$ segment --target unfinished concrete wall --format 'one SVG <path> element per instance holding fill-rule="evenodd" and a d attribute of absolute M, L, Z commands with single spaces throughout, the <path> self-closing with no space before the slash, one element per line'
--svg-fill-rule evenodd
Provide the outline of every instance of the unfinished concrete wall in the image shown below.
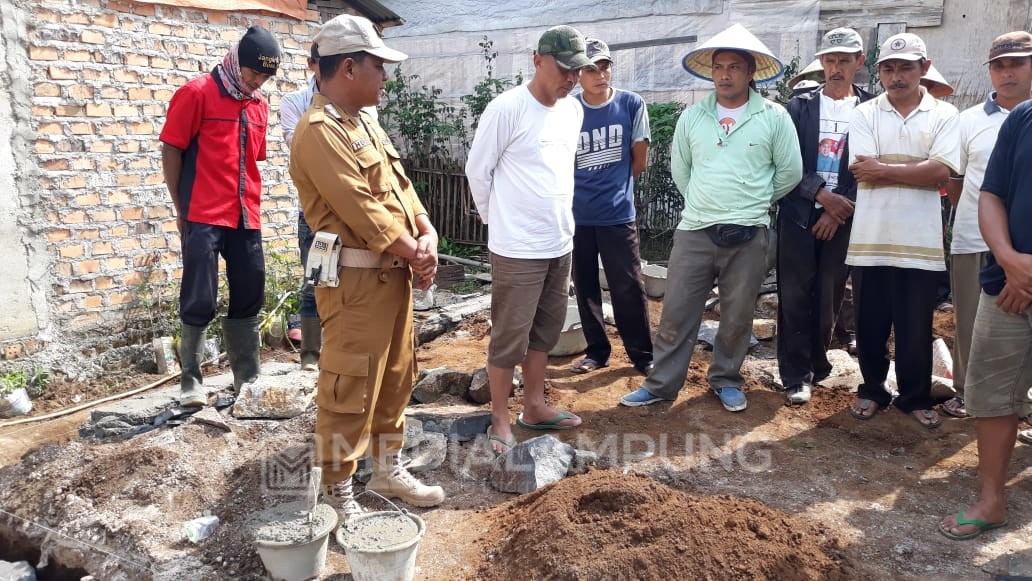
<path fill-rule="evenodd" d="M 0 292 L 5 304 L 0 339 L 49 342 L 49 348 L 36 355 L 42 365 L 60 364 L 89 371 L 98 353 L 145 340 L 153 313 L 149 304 L 156 294 L 170 291 L 181 270 L 179 240 L 161 170 L 159 134 L 171 94 L 189 80 L 212 69 L 250 24 L 259 24 L 273 31 L 287 55 L 278 76 L 263 87 L 271 106 L 267 161 L 259 164 L 264 178 L 263 229 L 267 248 L 294 249 L 296 202 L 288 183 L 287 148 L 278 127 L 278 105 L 282 96 L 306 83 L 306 53 L 319 16 L 311 10 L 305 22 L 274 14 L 206 11 L 115 0 L 20 0 L 2 3 L 5 78 L 0 113 L 0 223 Z M 12 226 L 10 208 L 18 223 Z"/>
<path fill-rule="evenodd" d="M 45 285 L 47 260 L 41 251 L 43 246 L 39 234 L 22 228 L 24 224 L 31 223 L 38 204 L 40 192 L 35 179 L 35 167 L 29 154 L 32 138 L 30 101 L 32 93 L 29 71 L 29 62 L 25 49 L 30 13 L 25 3 L 2 3 L 0 7 L 0 82 L 0 248 L 5 249 L 0 254 L 0 295 L 3 299 L 4 316 L 0 320 L 0 341 L 36 337 L 46 324 L 48 312 L 44 292 L 38 292 Z M 26 349 L 16 342 L 2 356 L 14 357 Z M 24 188 L 15 187 L 18 176 L 23 181 Z M 35 267 L 30 270 L 30 255 Z"/>

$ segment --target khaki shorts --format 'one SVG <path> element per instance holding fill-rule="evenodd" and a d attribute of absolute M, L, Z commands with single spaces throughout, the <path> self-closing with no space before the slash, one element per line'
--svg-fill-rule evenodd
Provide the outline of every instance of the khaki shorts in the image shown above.
<path fill-rule="evenodd" d="M 553 259 L 522 259 L 508 258 L 491 253 L 490 260 L 492 269 L 491 336 L 488 352 L 488 364 L 501 368 L 512 368 L 521 363 L 529 349 L 548 353 L 558 341 L 565 319 L 567 309 L 571 263 L 571 253 Z"/>
<path fill-rule="evenodd" d="M 996 298 L 983 292 L 980 296 L 974 327 L 964 393 L 965 404 L 969 413 L 975 417 L 1028 416 L 1032 410 L 1032 308 L 1020 315 L 1013 315 L 1002 312 L 995 304 Z"/>

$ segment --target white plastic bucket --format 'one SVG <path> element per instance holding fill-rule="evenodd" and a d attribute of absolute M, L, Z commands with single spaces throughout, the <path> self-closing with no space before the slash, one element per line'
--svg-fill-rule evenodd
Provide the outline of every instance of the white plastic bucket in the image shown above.
<path fill-rule="evenodd" d="M 337 541 L 345 550 L 354 581 L 411 581 L 415 574 L 415 565 L 419 544 L 426 531 L 425 522 L 417 515 L 401 512 L 387 511 L 368 513 L 352 517 L 339 527 L 336 534 Z M 363 523 L 369 524 L 376 519 L 398 519 L 402 521 L 410 520 L 415 526 L 415 530 L 410 537 L 388 546 L 374 546 L 364 545 L 361 539 L 355 537 L 351 532 L 359 529 Z M 403 526 L 409 523 L 403 521 Z"/>

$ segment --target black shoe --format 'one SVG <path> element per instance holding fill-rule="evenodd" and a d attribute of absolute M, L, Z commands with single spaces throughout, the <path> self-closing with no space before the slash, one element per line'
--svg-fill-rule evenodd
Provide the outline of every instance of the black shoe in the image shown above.
<path fill-rule="evenodd" d="M 654 362 L 649 362 L 643 365 L 636 364 L 635 367 L 636 370 L 646 376 L 646 377 L 650 375 L 654 369 Z"/>

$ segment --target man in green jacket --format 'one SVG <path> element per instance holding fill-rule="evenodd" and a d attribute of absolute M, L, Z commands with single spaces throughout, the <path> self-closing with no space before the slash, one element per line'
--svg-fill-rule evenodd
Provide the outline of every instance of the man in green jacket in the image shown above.
<path fill-rule="evenodd" d="M 716 280 L 719 288 L 722 315 L 708 376 L 710 386 L 728 411 L 742 411 L 747 405 L 740 368 L 748 351 L 756 296 L 765 274 L 765 254 L 769 242 L 770 206 L 793 189 L 802 178 L 802 159 L 793 123 L 784 108 L 758 95 L 754 83 L 769 80 L 783 73 L 783 66 L 771 52 L 741 25 L 734 25 L 687 55 L 682 64 L 690 74 L 714 82 L 715 93 L 684 111 L 676 127 L 672 149 L 671 173 L 686 200 L 669 262 L 667 289 L 660 326 L 654 342 L 655 369 L 638 390 L 621 398 L 622 405 L 639 406 L 674 400 L 685 381 L 707 298 Z"/>

